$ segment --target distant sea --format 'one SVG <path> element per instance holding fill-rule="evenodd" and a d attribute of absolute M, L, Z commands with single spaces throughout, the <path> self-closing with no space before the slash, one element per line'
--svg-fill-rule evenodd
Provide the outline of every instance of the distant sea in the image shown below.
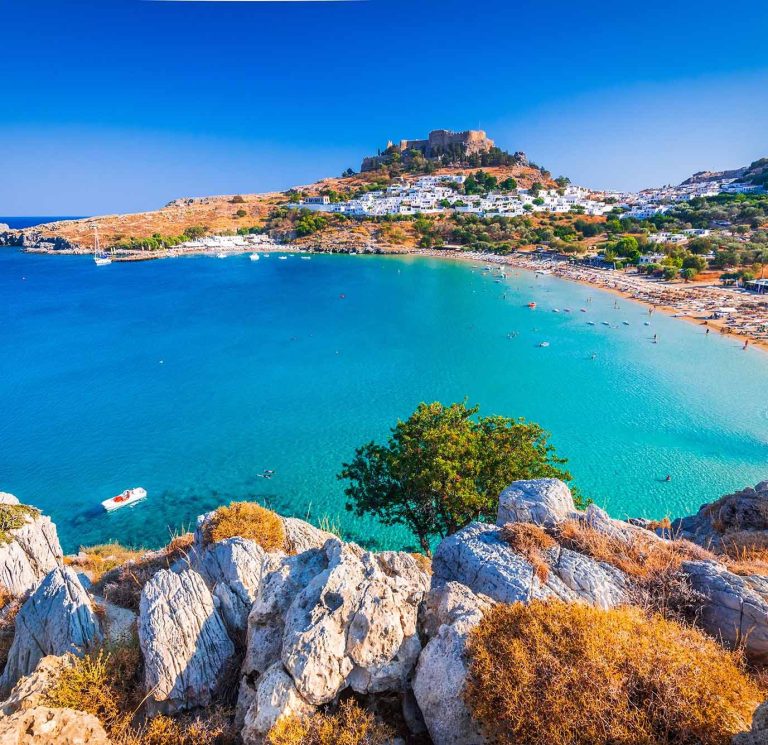
<path fill-rule="evenodd" d="M 388 428 L 422 401 L 467 401 L 480 404 L 482 413 L 525 417 L 544 425 L 582 492 L 617 517 L 684 515 L 727 492 L 768 478 L 768 354 L 694 325 L 583 285 L 509 269 L 507 279 L 464 263 L 420 257 L 324 256 L 250 259 L 247 255 L 219 258 L 199 256 L 96 267 L 89 256 L 45 256 L 0 250 L 0 489 L 41 508 L 56 521 L 66 551 L 109 539 L 152 547 L 168 541 L 170 531 L 194 525 L 196 515 L 233 500 L 257 499 L 284 513 L 316 520 L 326 515 L 341 525 L 347 537 L 369 546 L 392 548 L 415 545 L 405 530 L 345 512 L 343 486 L 335 477 L 357 445 L 387 437 Z M 148 489 L 147 501 L 109 515 L 102 511 L 99 502 L 135 485 Z M 272 479 L 259 478 L 267 468 L 275 471 Z"/>
<path fill-rule="evenodd" d="M 11 228 L 16 229 L 20 229 L 57 221 L 63 220 L 80 219 L 80 216 L 0 216 L 0 224 L 6 224 Z"/>

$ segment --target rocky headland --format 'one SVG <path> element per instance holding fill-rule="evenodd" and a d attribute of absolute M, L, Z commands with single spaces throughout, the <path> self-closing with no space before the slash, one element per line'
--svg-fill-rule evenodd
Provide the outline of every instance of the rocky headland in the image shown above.
<path fill-rule="evenodd" d="M 635 740 L 606 737 L 599 742 L 768 744 L 768 708 L 763 667 L 768 661 L 768 565 L 763 559 L 768 540 L 768 481 L 724 497 L 677 521 L 614 520 L 594 504 L 578 511 L 568 487 L 557 479 L 514 482 L 500 494 L 496 524 L 473 523 L 441 541 L 431 557 L 395 551 L 371 552 L 298 519 L 281 517 L 257 505 L 242 502 L 199 517 L 195 533 L 179 537 L 161 551 L 124 553 L 118 546 L 64 557 L 52 521 L 8 494 L 0 494 L 0 743 L 246 743 L 434 743 L 440 745 L 543 741 L 526 723 L 510 718 L 516 690 L 504 688 L 511 638 L 494 640 L 493 653 L 482 653 L 491 628 L 511 608 L 552 614 L 552 609 L 585 609 L 594 625 L 615 617 L 621 621 L 609 634 L 644 617 L 670 631 L 669 649 L 684 648 L 703 664 L 716 661 L 715 673 L 693 672 L 692 693 L 653 677 L 656 698 L 676 702 L 664 708 L 665 735 L 658 732 L 659 709 L 643 702 L 647 716 L 633 725 L 654 735 Z M 548 678 L 568 677 L 581 663 L 560 660 Z M 645 686 L 661 666 L 670 676 L 674 661 L 638 673 Z M 485 664 L 499 680 L 493 691 L 482 689 Z M 498 722 L 489 721 L 482 702 L 498 701 Z M 587 647 L 582 650 L 586 670 L 593 660 Z M 568 716 L 581 717 L 576 705 Z"/>

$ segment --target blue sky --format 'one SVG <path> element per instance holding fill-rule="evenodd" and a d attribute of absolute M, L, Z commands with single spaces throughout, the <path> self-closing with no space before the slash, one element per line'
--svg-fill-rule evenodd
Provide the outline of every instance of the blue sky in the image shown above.
<path fill-rule="evenodd" d="M 768 154 L 768 2 L 746 0 L 734 6 L 710 0 L 636 3 L 508 0 L 362 0 L 358 2 L 163 2 L 136 0 L 4 0 L 0 10 L 0 214 L 82 214 L 151 209 L 179 196 L 271 190 L 339 173 L 391 138 L 418 137 L 435 128 L 484 128 L 507 150 L 525 150 L 533 160 L 593 187 L 634 188 L 681 180 L 697 169 L 735 167 Z"/>

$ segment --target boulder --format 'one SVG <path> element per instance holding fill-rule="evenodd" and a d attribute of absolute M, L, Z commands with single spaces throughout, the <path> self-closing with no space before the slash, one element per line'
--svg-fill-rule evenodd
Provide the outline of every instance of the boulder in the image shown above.
<path fill-rule="evenodd" d="M 4 716 L 9 716 L 20 710 L 32 708 L 40 705 L 45 694 L 56 682 L 63 671 L 72 666 L 75 657 L 69 654 L 61 656 L 49 655 L 41 659 L 34 671 L 29 675 L 20 679 L 13 688 L 8 698 L 0 704 L 0 710 Z"/>
<path fill-rule="evenodd" d="M 171 714 L 188 708 L 208 706 L 213 701 L 231 671 L 234 662 L 235 650 L 213 597 L 201 575 L 190 569 L 178 573 L 168 570 L 161 570 L 145 585 L 141 596 L 138 628 L 141 647 L 145 663 L 145 686 L 149 695 L 148 704 L 151 711 Z"/>
<path fill-rule="evenodd" d="M 348 675 L 355 688 L 362 693 L 387 690 L 400 690 L 410 674 L 417 652 L 416 624 L 418 607 L 428 587 L 429 579 L 410 555 L 392 552 L 377 554 L 364 551 L 356 545 L 329 541 L 324 549 L 328 558 L 328 568 L 313 578 L 292 602 L 285 616 L 281 658 L 302 697 L 311 704 L 320 705 L 333 700 L 347 685 Z"/>
<path fill-rule="evenodd" d="M 434 577 L 437 582 L 455 581 L 465 585 L 476 594 L 484 595 L 497 602 L 509 603 L 518 601 L 527 602 L 538 599 L 556 598 L 566 601 L 582 600 L 603 608 L 610 608 L 627 601 L 630 582 L 620 570 L 577 553 L 557 546 L 543 553 L 549 568 L 547 580 L 541 581 L 532 563 L 518 553 L 502 538 L 500 529 L 493 525 L 474 523 L 442 541 L 436 551 L 432 562 Z"/>
<path fill-rule="evenodd" d="M 469 664 L 466 653 L 466 644 L 469 632 L 479 622 L 481 615 L 461 617 L 451 624 L 442 625 L 420 654 L 412 684 L 415 697 L 432 740 L 437 745 L 481 745 L 485 740 L 464 702 L 464 692 Z"/>
<path fill-rule="evenodd" d="M 7 542 L 0 545 L 0 585 L 8 589 L 13 595 L 20 596 L 30 591 L 47 574 L 62 562 L 62 551 L 55 526 L 47 516 L 39 514 L 35 516 L 27 516 L 23 527 L 7 531 L 12 538 Z M 19 504 L 19 500 L 11 494 L 0 492 L 0 504 L 14 506 Z"/>
<path fill-rule="evenodd" d="M 288 517 L 282 517 L 286 538 L 286 549 L 288 554 L 299 554 L 311 549 L 321 549 L 328 540 L 338 540 L 337 536 L 322 530 L 300 519 Z"/>
<path fill-rule="evenodd" d="M 48 574 L 22 606 L 16 618 L 14 639 L 9 652 L 7 664 L 0 679 L 0 693 L 7 694 L 20 677 L 30 674 L 45 655 L 61 655 L 71 652 L 80 656 L 101 642 L 101 633 L 88 596 L 74 572 L 67 567 L 58 567 Z"/>
<path fill-rule="evenodd" d="M 291 677 L 284 669 L 281 663 L 277 662 L 268 669 L 259 679 L 255 695 L 245 715 L 241 736 L 245 745 L 262 745 L 264 737 L 279 719 L 284 716 L 310 716 L 316 709 L 306 702 L 298 692 Z"/>
<path fill-rule="evenodd" d="M 426 637 L 430 639 L 435 636 L 442 625 L 450 625 L 463 618 L 474 623 L 480 620 L 484 614 L 494 605 L 494 601 L 486 596 L 475 594 L 466 586 L 458 582 L 436 580 L 433 584 L 420 609 L 420 621 L 421 629 Z"/>
<path fill-rule="evenodd" d="M 217 542 L 205 547 L 199 555 L 195 566 L 219 602 L 219 609 L 223 619 L 231 633 L 236 634 L 245 631 L 251 607 L 260 587 L 263 573 L 276 566 L 280 559 L 279 555 L 267 554 L 255 541 L 234 537 Z"/>
<path fill-rule="evenodd" d="M 740 533 L 768 533 L 768 481 L 762 481 L 753 488 L 749 487 L 731 494 L 725 495 L 716 501 L 702 505 L 696 514 L 673 521 L 671 530 L 672 534 L 687 539 L 714 551 L 720 550 L 724 538 L 729 534 Z"/>
<path fill-rule="evenodd" d="M 740 576 L 729 571 L 721 564 L 715 561 L 692 561 L 682 563 L 682 570 L 689 580 L 692 588 L 705 598 L 697 621 L 707 633 L 731 647 L 743 646 L 747 658 L 754 663 L 768 664 L 768 577 L 756 575 Z"/>
<path fill-rule="evenodd" d="M 564 482 L 553 478 L 515 481 L 500 494 L 497 518 L 497 525 L 501 526 L 510 522 L 529 522 L 545 527 L 552 527 L 576 514 L 576 509 L 570 489 Z"/>
<path fill-rule="evenodd" d="M 11 716 L 0 718 L 0 745 L 110 745 L 111 742 L 98 719 L 91 714 L 70 709 L 51 708 L 43 706 L 19 710 Z"/>

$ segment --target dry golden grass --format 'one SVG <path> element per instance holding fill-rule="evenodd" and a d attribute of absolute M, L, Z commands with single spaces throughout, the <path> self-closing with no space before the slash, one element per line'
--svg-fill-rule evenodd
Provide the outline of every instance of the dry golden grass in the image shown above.
<path fill-rule="evenodd" d="M 276 513 L 252 502 L 232 502 L 231 505 L 218 508 L 207 522 L 204 528 L 204 540 L 206 544 L 237 536 L 255 541 L 266 551 L 285 550 L 286 540 L 283 522 Z"/>
<path fill-rule="evenodd" d="M 114 542 L 85 547 L 80 547 L 78 555 L 65 557 L 65 563 L 78 568 L 88 573 L 92 582 L 98 582 L 105 573 L 129 561 L 139 561 L 146 551 L 128 548 Z"/>
<path fill-rule="evenodd" d="M 541 582 L 546 582 L 549 575 L 549 566 L 546 559 L 545 552 L 557 545 L 556 541 L 539 526 L 531 523 L 522 523 L 515 522 L 506 524 L 501 528 L 500 537 L 506 542 L 518 553 L 531 563 L 538 578 Z"/>
<path fill-rule="evenodd" d="M 5 666 L 9 652 L 12 644 L 15 632 L 15 619 L 22 605 L 21 599 L 13 597 L 3 606 L 0 616 L 0 672 Z"/>
<path fill-rule="evenodd" d="M 1 584 L 0 585 L 0 610 L 4 609 L 15 597 L 8 588 Z"/>
<path fill-rule="evenodd" d="M 207 709 L 204 715 L 183 715 L 174 718 L 162 715 L 150 719 L 141 727 L 128 729 L 112 740 L 117 745 L 228 745 L 237 741 L 229 713 L 219 708 Z"/>
<path fill-rule="evenodd" d="M 136 560 L 130 559 L 103 573 L 94 583 L 95 591 L 104 595 L 107 600 L 123 607 L 138 611 L 142 588 L 159 569 L 169 569 L 173 563 L 185 557 L 194 540 L 193 533 L 187 533 L 175 537 L 165 548 L 159 551 L 141 553 Z"/>
<path fill-rule="evenodd" d="M 390 742 L 394 736 L 393 730 L 381 723 L 369 712 L 360 707 L 353 699 L 347 699 L 340 704 L 338 711 L 332 714 L 318 713 L 307 719 L 303 719 L 293 716 L 281 718 L 267 735 L 267 745 L 384 745 Z"/>
<path fill-rule="evenodd" d="M 743 671 L 739 658 L 697 630 L 629 607 L 607 611 L 580 604 L 534 602 L 529 605 L 518 604 L 494 607 L 471 634 L 468 646 L 471 667 L 465 697 L 472 713 L 492 742 L 514 745 L 550 745 L 557 742 L 573 745 L 727 745 L 735 733 L 748 729 L 753 711 L 766 695 Z"/>

